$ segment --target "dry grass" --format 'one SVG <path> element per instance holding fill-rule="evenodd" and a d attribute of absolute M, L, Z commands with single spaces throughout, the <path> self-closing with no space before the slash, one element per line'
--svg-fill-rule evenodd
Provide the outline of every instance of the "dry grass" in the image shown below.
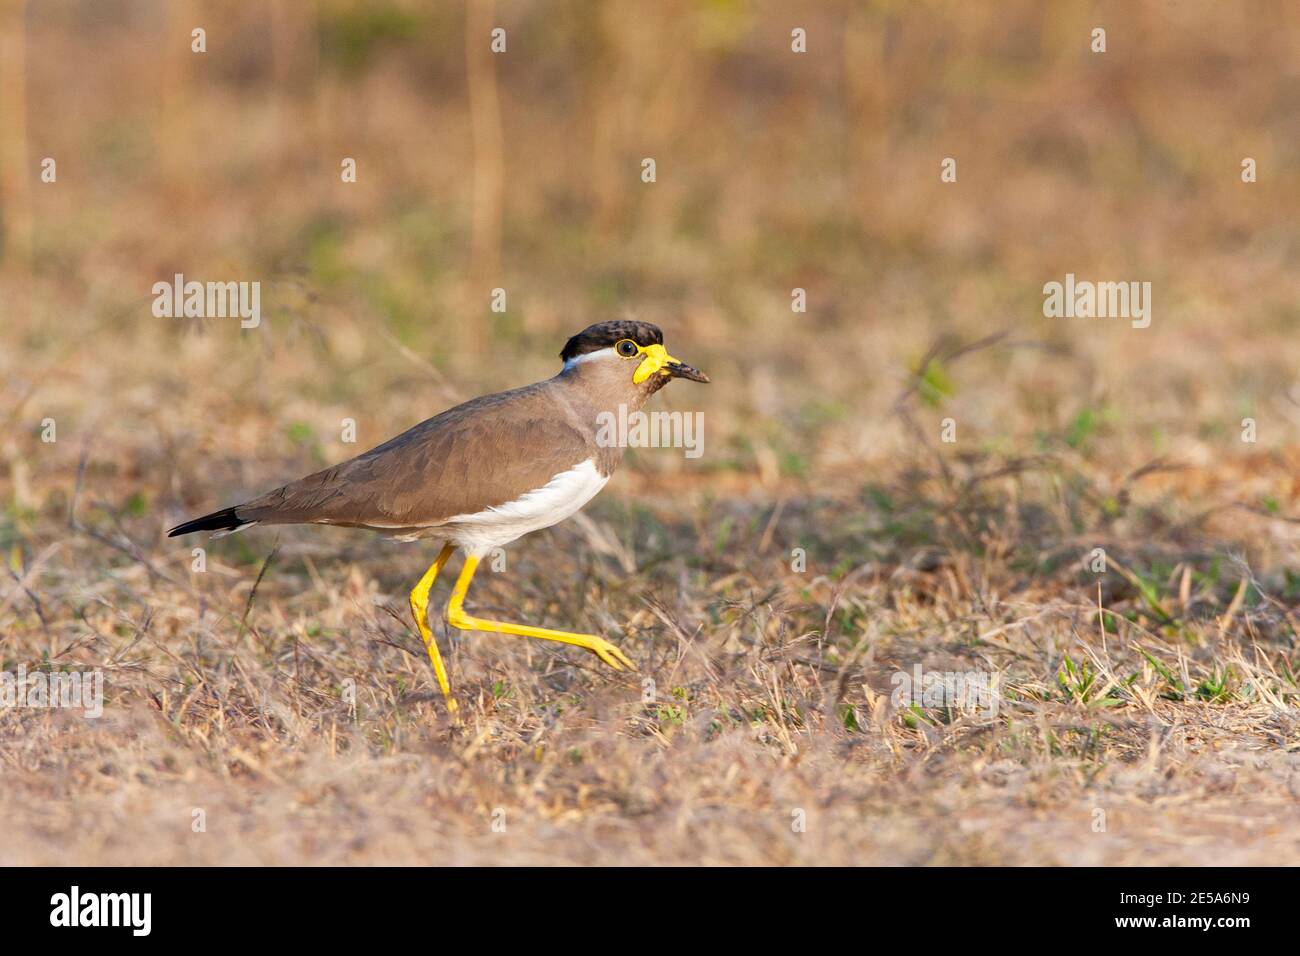
<path fill-rule="evenodd" d="M 99 721 L 55 710 L 0 710 L 0 863 L 1285 863 L 1300 860 L 1297 610 L 1297 325 L 1295 12 L 1279 4 L 1241 12 L 1206 3 L 1105 7 L 1112 54 L 1086 54 L 1091 5 L 1000 4 L 994 12 L 863 5 L 692 5 L 671 18 L 639 4 L 500 6 L 513 51 L 498 67 L 504 173 L 501 234 L 475 158 L 459 11 L 333 2 L 288 9 L 274 25 L 220 3 L 192 7 L 214 38 L 207 61 L 168 52 L 153 66 L 138 54 L 172 28 L 151 4 L 89 35 L 74 29 L 86 6 L 50 4 L 1 29 L 27 46 L 25 157 L 59 156 L 58 186 L 29 185 L 3 222 L 31 243 L 5 246 L 0 337 L 0 665 L 104 669 L 107 711 Z M 470 604 L 488 615 L 603 632 L 641 665 L 634 677 L 552 644 L 439 629 L 465 725 L 450 725 L 406 609 L 406 593 L 432 556 L 423 549 L 329 529 L 255 530 L 215 542 L 165 540 L 165 526 L 356 452 L 338 440 L 340 420 L 355 417 L 365 447 L 453 402 L 549 374 L 565 334 L 625 308 L 664 326 L 671 351 L 709 371 L 713 386 L 668 388 L 659 406 L 705 411 L 705 457 L 641 451 L 582 517 L 513 545 L 505 572 L 479 574 Z M 263 327 L 152 319 L 148 289 L 173 274 L 263 281 Z M 1065 273 L 1155 283 L 1153 327 L 1043 319 L 1040 288 Z M 891 679 L 915 667 L 997 675 L 998 709 L 891 706 Z M 815 45 L 805 61 L 789 59 L 787 18 L 803 16 Z M 959 184 L 940 187 L 937 156 L 959 156 Z M 653 193 L 635 179 L 645 154 L 661 159 Z M 360 157 L 356 188 L 338 186 L 342 155 Z M 486 313 L 487 288 L 510 291 L 506 316 Z M 1237 180 L 1241 155 L 1260 158 L 1260 183 Z M 809 289 L 809 314 L 789 313 L 791 287 Z M 1081 564 L 1099 546 L 1109 561 L 1100 575 Z M 1239 441 L 1246 416 L 1259 422 L 1258 444 Z M 190 571 L 195 545 L 207 546 L 206 572 Z"/>

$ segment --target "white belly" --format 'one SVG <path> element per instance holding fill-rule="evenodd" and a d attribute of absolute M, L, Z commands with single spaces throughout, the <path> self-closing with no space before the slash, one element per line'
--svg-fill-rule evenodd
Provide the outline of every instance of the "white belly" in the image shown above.
<path fill-rule="evenodd" d="M 608 481 L 608 476 L 601 476 L 591 458 L 568 470 L 556 475 L 544 486 L 525 494 L 518 499 L 477 513 L 459 515 L 449 518 L 436 529 L 437 535 L 478 556 L 526 534 L 555 524 L 574 514 L 597 494 Z"/>

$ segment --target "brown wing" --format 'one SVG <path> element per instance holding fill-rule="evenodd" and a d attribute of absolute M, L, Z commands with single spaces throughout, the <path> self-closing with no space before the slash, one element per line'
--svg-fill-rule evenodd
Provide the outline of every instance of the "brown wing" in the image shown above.
<path fill-rule="evenodd" d="M 380 528 L 417 528 L 435 525 L 455 515 L 473 513 L 511 501 L 546 484 L 552 477 L 597 454 L 594 443 L 547 381 L 533 386 L 479 398 L 427 420 L 362 455 L 289 484 L 233 509 L 240 522 L 287 523 L 320 523 Z"/>

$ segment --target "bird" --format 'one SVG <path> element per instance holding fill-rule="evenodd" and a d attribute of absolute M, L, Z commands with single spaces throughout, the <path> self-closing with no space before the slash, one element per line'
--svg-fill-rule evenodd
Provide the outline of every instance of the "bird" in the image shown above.
<path fill-rule="evenodd" d="M 474 399 L 443 411 L 362 454 L 239 504 L 184 522 L 168 530 L 169 537 L 211 530 L 218 537 L 260 525 L 313 524 L 367 529 L 397 540 L 441 543 L 437 556 L 409 594 L 409 605 L 449 713 L 459 710 L 428 617 L 430 591 L 446 562 L 459 548 L 466 557 L 445 609 L 447 623 L 457 630 L 491 632 L 554 641 L 585 648 L 615 670 L 636 668 L 622 650 L 600 636 L 484 619 L 466 613 L 463 601 L 482 557 L 526 534 L 557 524 L 577 512 L 603 488 L 621 461 L 624 449 L 597 425 L 622 407 L 633 413 L 674 377 L 708 384 L 709 376 L 667 353 L 660 328 L 647 322 L 625 319 L 596 323 L 569 337 L 560 353 L 561 371 L 547 380 Z"/>

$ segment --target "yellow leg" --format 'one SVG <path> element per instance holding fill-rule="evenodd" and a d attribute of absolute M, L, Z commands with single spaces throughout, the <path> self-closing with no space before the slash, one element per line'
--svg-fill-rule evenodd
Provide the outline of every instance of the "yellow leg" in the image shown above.
<path fill-rule="evenodd" d="M 616 669 L 624 667 L 634 670 L 635 666 L 618 647 L 598 636 L 572 633 L 525 625 L 485 620 L 473 617 L 465 613 L 462 606 L 471 580 L 478 566 L 479 558 L 467 554 L 464 566 L 454 587 L 447 609 L 447 620 L 450 625 L 459 629 L 501 633 L 555 641 L 582 647 L 596 654 L 603 662 Z"/>
<path fill-rule="evenodd" d="M 420 581 L 410 593 L 410 605 L 415 622 L 426 646 L 437 680 L 445 699 L 448 711 L 454 714 L 458 709 L 456 701 L 451 697 L 447 673 L 428 621 L 428 599 L 430 590 L 438 574 L 456 548 L 451 544 L 446 544 Z"/>

